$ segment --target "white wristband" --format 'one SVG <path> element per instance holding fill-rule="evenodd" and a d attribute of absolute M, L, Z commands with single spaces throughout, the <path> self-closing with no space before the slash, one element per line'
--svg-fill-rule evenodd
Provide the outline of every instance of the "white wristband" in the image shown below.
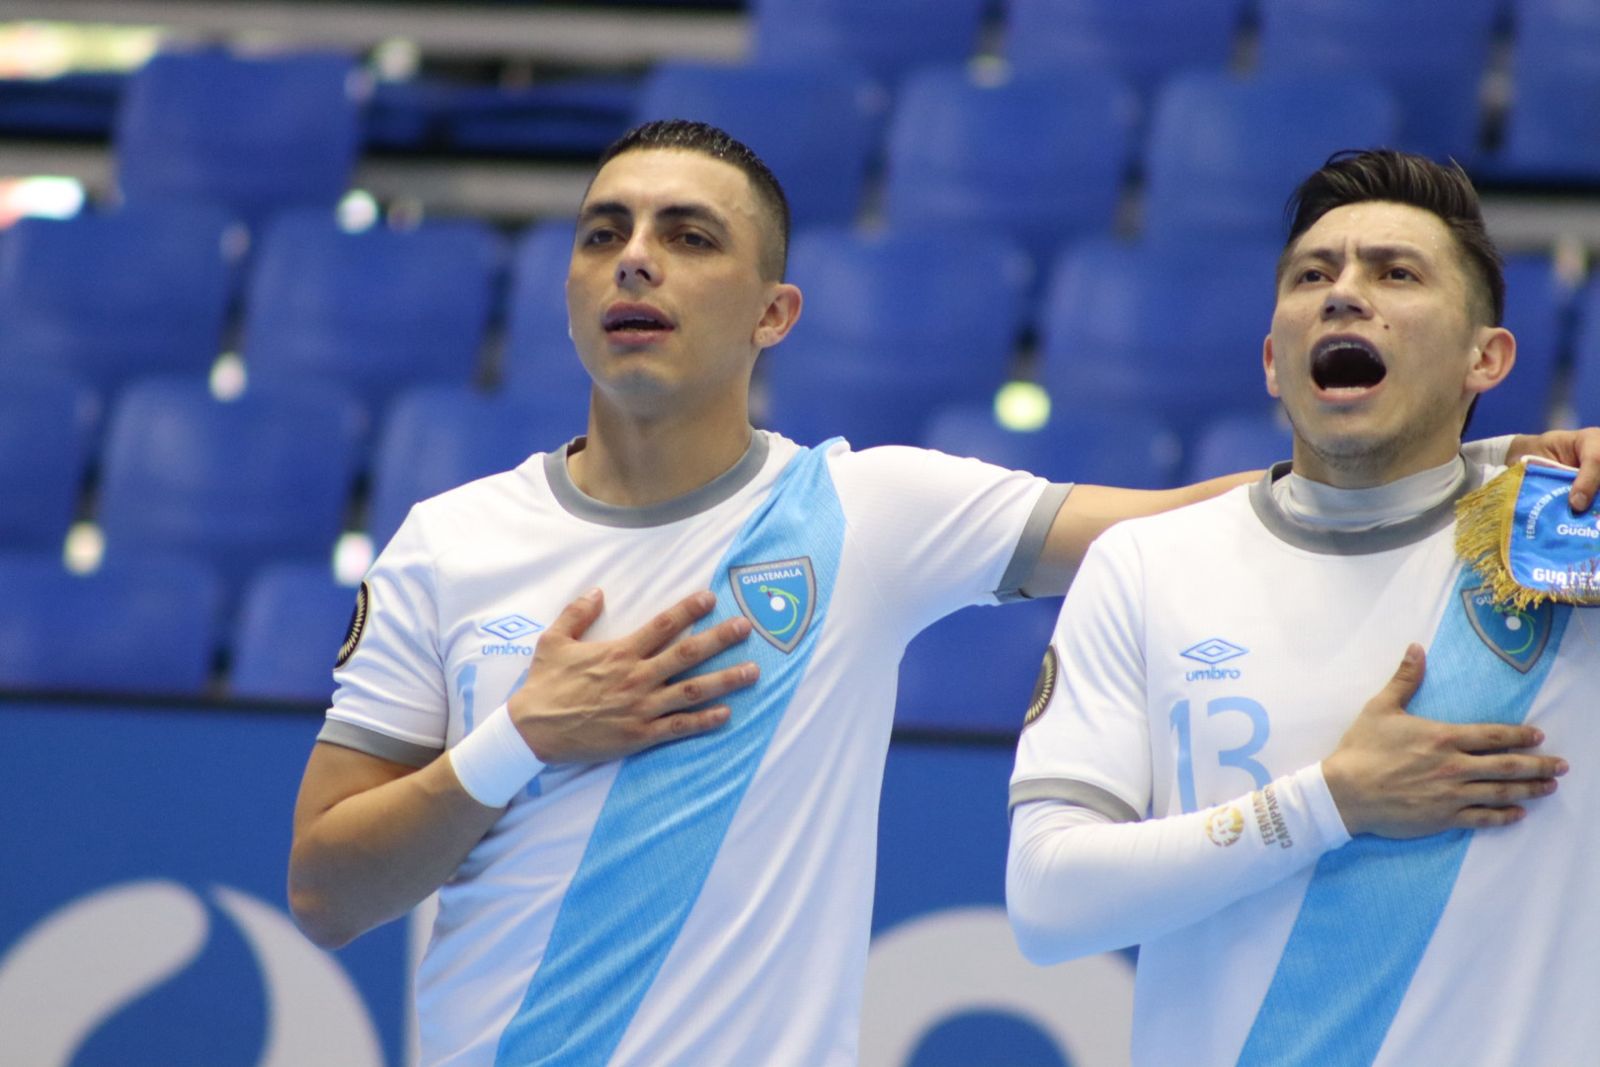
<path fill-rule="evenodd" d="M 545 767 L 520 734 L 511 719 L 507 706 L 502 704 L 463 739 L 448 751 L 453 770 L 465 791 L 481 804 L 494 808 L 503 807 Z"/>

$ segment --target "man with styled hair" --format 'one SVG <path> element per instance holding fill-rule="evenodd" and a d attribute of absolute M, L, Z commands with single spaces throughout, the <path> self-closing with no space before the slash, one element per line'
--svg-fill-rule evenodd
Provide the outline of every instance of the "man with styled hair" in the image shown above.
<path fill-rule="evenodd" d="M 1551 589 L 1518 589 L 1513 598 L 1457 555 L 1457 505 L 1469 519 L 1497 494 L 1479 488 L 1495 471 L 1459 453 L 1468 409 L 1512 370 L 1516 340 L 1500 323 L 1505 287 L 1467 175 L 1412 154 L 1373 151 L 1336 155 L 1297 190 L 1263 359 L 1269 392 L 1281 398 L 1293 427 L 1293 458 L 1256 483 L 1187 509 L 1117 525 L 1092 547 L 1068 595 L 1046 660 L 1054 686 L 1021 736 L 1013 781 L 1007 908 L 1024 953 L 1041 963 L 1137 944 L 1134 1064 L 1484 1065 L 1592 1062 L 1600 1048 L 1600 912 L 1582 901 L 1600 878 L 1600 779 L 1585 761 L 1600 755 L 1600 725 L 1587 679 L 1600 655 L 1600 627 Z M 1548 520 L 1593 529 L 1557 473 Z"/>
<path fill-rule="evenodd" d="M 758 353 L 782 341 L 801 314 L 801 291 L 781 277 L 787 214 L 778 184 L 748 149 L 704 124 L 668 121 L 636 129 L 606 154 L 581 203 L 566 289 L 573 344 L 593 382 L 587 433 L 505 472 L 417 504 L 372 568 L 335 678 L 339 686 L 302 781 L 289 874 L 291 908 L 318 943 L 338 946 L 439 890 L 440 911 L 416 981 L 422 1064 L 461 1067 L 610 1064 L 840 1067 L 854 1063 L 873 889 L 877 805 L 902 650 L 918 630 L 963 605 L 1061 593 L 1092 537 L 1114 520 L 1203 498 L 1231 482 L 1161 493 L 1053 485 L 1027 474 L 907 447 L 854 451 L 838 440 L 809 449 L 749 425 L 748 388 Z"/>
<path fill-rule="evenodd" d="M 873 895 L 877 805 L 902 650 L 921 628 L 965 605 L 1061 593 L 1089 540 L 1112 520 L 1206 497 L 1237 479 L 1163 493 L 1052 484 L 1030 475 L 910 447 L 854 451 L 838 440 L 809 449 L 750 426 L 747 395 L 757 354 L 781 341 L 801 314 L 801 291 L 782 279 L 788 208 L 777 182 L 749 149 L 705 124 L 670 120 L 634 129 L 606 154 L 582 202 L 566 287 L 572 339 L 593 384 L 587 434 L 505 472 L 417 504 L 369 573 L 335 679 L 340 684 L 302 781 L 289 874 L 291 908 L 316 942 L 338 946 L 439 890 L 440 912 L 416 982 L 423 1064 L 853 1065 Z M 529 657 L 485 654 L 510 642 Z"/>

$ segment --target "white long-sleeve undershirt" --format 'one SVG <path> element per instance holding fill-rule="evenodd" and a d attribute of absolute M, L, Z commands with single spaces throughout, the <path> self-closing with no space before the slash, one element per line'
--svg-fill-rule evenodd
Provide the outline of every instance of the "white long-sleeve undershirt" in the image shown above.
<path fill-rule="evenodd" d="M 1186 926 L 1305 868 L 1350 838 L 1327 788 L 1319 762 L 1245 796 L 1195 813 L 1135 823 L 1119 823 L 1090 808 L 1054 800 L 1029 801 L 1014 810 L 1007 867 L 1007 905 L 1013 929 L 1026 958 L 1045 964 L 1136 944 Z"/>
<path fill-rule="evenodd" d="M 1060 800 L 1031 800 L 1014 809 L 1007 868 L 1007 907 L 1020 948 L 1034 962 L 1049 963 L 1140 943 L 1196 922 L 1303 869 L 1350 838 L 1317 763 L 1286 776 L 1249 795 L 1199 812 L 1133 823 L 1115 821 L 1094 809 Z M 1274 497 L 1290 521 L 1321 528 L 1369 529 L 1408 519 L 1451 495 L 1466 473 L 1460 458 L 1387 485 L 1363 490 L 1340 490 L 1289 474 L 1274 485 Z M 1497 438 L 1467 446 L 1473 460 L 1503 462 L 1509 438 Z M 1230 822 L 1230 809 L 1244 816 L 1239 836 L 1223 845 Z"/>

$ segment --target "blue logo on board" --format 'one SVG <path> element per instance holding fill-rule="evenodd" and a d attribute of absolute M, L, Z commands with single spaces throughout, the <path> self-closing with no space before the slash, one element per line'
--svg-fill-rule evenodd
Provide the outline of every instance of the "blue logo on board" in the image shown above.
<path fill-rule="evenodd" d="M 810 557 L 730 567 L 729 575 L 735 599 L 741 611 L 759 634 L 780 651 L 787 653 L 793 650 L 809 629 L 816 601 L 816 583 Z"/>
<path fill-rule="evenodd" d="M 1463 591 L 1461 595 L 1468 619 L 1474 630 L 1489 648 L 1507 664 L 1525 674 L 1537 663 L 1549 640 L 1554 620 L 1554 605 L 1549 602 L 1521 609 L 1510 608 L 1497 604 L 1487 585 Z"/>

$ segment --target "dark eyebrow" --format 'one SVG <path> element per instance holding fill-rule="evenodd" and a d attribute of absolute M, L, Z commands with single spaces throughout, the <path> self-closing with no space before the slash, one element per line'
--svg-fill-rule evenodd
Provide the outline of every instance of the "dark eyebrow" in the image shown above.
<path fill-rule="evenodd" d="M 631 217 L 632 211 L 622 203 L 614 201 L 603 201 L 588 205 L 581 211 L 578 221 L 584 223 L 600 217 Z"/>
<path fill-rule="evenodd" d="M 701 222 L 712 226 L 726 234 L 730 228 L 727 219 L 708 205 L 690 203 L 670 205 L 661 209 L 656 213 L 657 217 L 667 220 Z"/>
<path fill-rule="evenodd" d="M 697 221 L 713 226 L 726 235 L 731 230 L 727 219 L 708 205 L 694 203 L 670 204 L 655 213 L 657 218 L 668 221 Z M 579 223 L 585 223 L 597 218 L 632 218 L 634 212 L 626 205 L 617 201 L 601 201 L 585 206 L 579 217 Z"/>

